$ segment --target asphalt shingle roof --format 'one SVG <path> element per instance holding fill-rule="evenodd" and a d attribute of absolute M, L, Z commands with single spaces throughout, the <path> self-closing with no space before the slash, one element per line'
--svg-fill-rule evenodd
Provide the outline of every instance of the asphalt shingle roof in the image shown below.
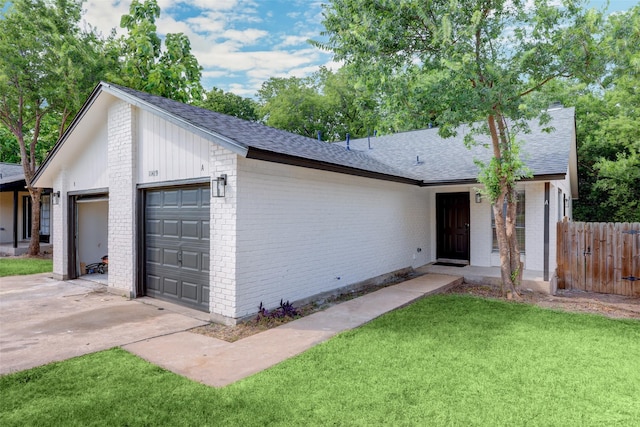
<path fill-rule="evenodd" d="M 491 156 L 490 150 L 477 145 L 469 150 L 464 146 L 463 138 L 467 128 L 461 126 L 457 136 L 446 140 L 439 137 L 435 128 L 376 137 L 351 140 L 349 150 L 344 143 L 327 143 L 263 125 L 121 86 L 102 82 L 96 88 L 83 108 L 67 131 L 72 132 L 76 120 L 80 120 L 102 90 L 144 108 L 149 108 L 171 120 L 192 128 L 195 132 L 203 134 L 247 157 L 290 164 L 422 185 L 430 185 L 476 180 L 478 171 L 473 159 L 486 160 Z M 530 123 L 531 133 L 520 135 L 525 142 L 522 152 L 524 160 L 535 176 L 546 175 L 563 175 L 567 173 L 575 129 L 573 108 L 562 108 L 550 111 L 551 121 L 548 125 L 555 128 L 554 133 L 546 133 L 535 123 Z M 36 181 L 66 138 L 66 133 L 58 142 L 36 174 Z"/>
<path fill-rule="evenodd" d="M 367 154 L 349 150 L 337 144 L 331 144 L 266 126 L 262 124 L 248 121 L 139 91 L 113 84 L 105 84 L 154 106 L 197 127 L 225 137 L 248 149 L 253 148 L 270 152 L 366 171 L 412 179 L 411 175 Z"/>
<path fill-rule="evenodd" d="M 0 162 L 0 184 L 10 183 L 23 180 L 25 179 L 24 173 L 22 165 L 9 163 Z"/>
<path fill-rule="evenodd" d="M 459 129 L 457 137 L 445 139 L 438 136 L 438 129 L 434 128 L 375 137 L 351 140 L 349 144 L 351 150 L 364 153 L 383 162 L 396 169 L 408 172 L 413 176 L 427 183 L 446 182 L 475 179 L 479 171 L 473 160 L 488 161 L 492 155 L 491 149 L 482 147 L 482 143 L 490 143 L 489 137 L 475 137 L 480 144 L 469 149 L 465 147 L 463 139 L 469 128 L 464 126 Z M 574 121 L 575 113 L 573 108 L 561 108 L 548 111 L 552 121 L 544 126 L 553 127 L 554 131 L 550 133 L 544 132 L 535 120 L 529 124 L 531 133 L 517 135 L 523 142 L 521 154 L 525 163 L 535 176 L 563 174 L 567 173 L 569 162 L 571 146 L 574 136 Z M 346 147 L 345 141 L 341 145 Z"/>

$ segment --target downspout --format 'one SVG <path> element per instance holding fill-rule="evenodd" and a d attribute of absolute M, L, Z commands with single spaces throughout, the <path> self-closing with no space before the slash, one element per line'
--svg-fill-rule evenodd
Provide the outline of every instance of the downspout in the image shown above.
<path fill-rule="evenodd" d="M 549 242 L 550 220 L 549 216 L 550 212 L 550 205 L 549 201 L 550 193 L 550 183 L 545 181 L 544 204 L 544 247 L 543 270 L 543 281 L 549 281 Z"/>

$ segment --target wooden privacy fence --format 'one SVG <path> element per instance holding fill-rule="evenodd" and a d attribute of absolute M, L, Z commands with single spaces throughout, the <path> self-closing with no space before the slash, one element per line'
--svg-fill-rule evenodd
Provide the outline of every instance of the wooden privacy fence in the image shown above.
<path fill-rule="evenodd" d="M 586 291 L 640 297 L 640 223 L 598 223 L 572 222 L 565 221 L 557 223 L 557 263 L 558 289 L 577 289 Z"/>

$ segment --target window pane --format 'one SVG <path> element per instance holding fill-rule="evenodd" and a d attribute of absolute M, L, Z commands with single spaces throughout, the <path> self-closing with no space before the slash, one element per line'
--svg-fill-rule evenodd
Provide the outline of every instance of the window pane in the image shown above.
<path fill-rule="evenodd" d="M 517 194 L 518 200 L 516 212 L 516 234 L 517 236 L 519 249 L 521 253 L 525 253 L 525 206 L 526 208 L 525 199 L 525 192 L 518 192 Z M 495 218 L 493 208 L 491 208 L 492 245 L 492 252 L 499 252 L 496 230 L 495 227 Z M 503 215 L 506 215 L 506 201 L 503 207 Z"/>

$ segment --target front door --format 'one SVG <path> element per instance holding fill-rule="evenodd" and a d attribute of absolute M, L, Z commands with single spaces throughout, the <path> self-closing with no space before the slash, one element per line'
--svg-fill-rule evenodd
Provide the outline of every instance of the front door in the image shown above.
<path fill-rule="evenodd" d="M 469 192 L 462 192 L 460 193 L 444 193 L 436 194 L 437 224 L 437 258 L 442 259 L 447 259 L 469 261 L 469 237 L 470 219 Z"/>

